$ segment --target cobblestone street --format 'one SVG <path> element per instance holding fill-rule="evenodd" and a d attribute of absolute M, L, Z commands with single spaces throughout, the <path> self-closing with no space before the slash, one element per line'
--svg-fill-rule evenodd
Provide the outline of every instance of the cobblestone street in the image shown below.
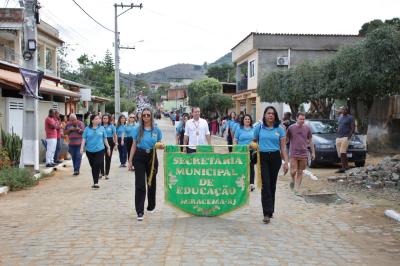
<path fill-rule="evenodd" d="M 156 213 L 145 213 L 144 222 L 137 222 L 134 210 L 134 174 L 119 166 L 117 152 L 114 151 L 110 180 L 100 180 L 100 190 L 94 191 L 90 188 L 92 180 L 87 158 L 83 158 L 83 168 L 80 176 L 74 178 L 70 167 L 42 181 L 31 189 L 12 193 L 0 198 L 0 265 L 27 265 L 95 264 L 158 265 L 254 265 L 397 265 L 400 260 L 400 224 L 383 216 L 384 209 L 364 203 L 333 205 L 306 203 L 303 198 L 293 195 L 287 182 L 282 180 L 278 181 L 276 214 L 269 225 L 262 224 L 262 210 L 259 190 L 252 192 L 249 206 L 232 213 L 214 218 L 193 217 L 171 207 L 164 202 L 162 152 L 158 153 L 161 164 L 157 178 L 157 202 Z M 174 143 L 174 128 L 162 119 L 159 123 L 164 133 L 164 143 Z M 379 217 L 369 220 L 370 215 Z M 224 141 L 216 138 L 214 143 Z"/>

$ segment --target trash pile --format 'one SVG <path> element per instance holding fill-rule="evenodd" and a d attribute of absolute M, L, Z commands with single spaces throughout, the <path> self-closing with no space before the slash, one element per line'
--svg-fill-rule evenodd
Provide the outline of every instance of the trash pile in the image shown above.
<path fill-rule="evenodd" d="M 328 181 L 335 182 L 342 182 L 346 184 L 351 187 L 358 187 L 368 189 L 378 189 L 387 188 L 398 189 L 400 192 L 400 154 L 390 157 L 385 157 L 379 164 L 375 165 L 370 165 L 366 167 L 354 168 L 347 170 L 345 174 L 341 175 L 328 177 Z"/>

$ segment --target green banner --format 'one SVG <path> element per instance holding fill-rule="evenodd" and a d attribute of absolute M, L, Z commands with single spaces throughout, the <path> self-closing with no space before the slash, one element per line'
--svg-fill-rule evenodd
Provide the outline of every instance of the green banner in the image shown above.
<path fill-rule="evenodd" d="M 168 144 L 165 148 L 164 159 L 165 179 L 165 201 L 188 213 L 200 216 L 217 216 L 231 211 L 241 207 L 248 203 L 249 191 L 249 151 L 247 146 L 241 145 L 235 146 L 232 153 L 220 154 L 213 152 L 213 147 L 206 145 L 197 147 L 197 153 L 188 154 L 180 152 L 180 147 Z"/>

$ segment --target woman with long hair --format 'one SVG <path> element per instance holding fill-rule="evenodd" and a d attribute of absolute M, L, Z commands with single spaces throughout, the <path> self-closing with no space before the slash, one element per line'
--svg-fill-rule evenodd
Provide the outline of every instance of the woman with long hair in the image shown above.
<path fill-rule="evenodd" d="M 81 155 L 86 147 L 86 154 L 90 164 L 92 171 L 93 184 L 92 188 L 97 189 L 99 188 L 98 181 L 102 164 L 104 158 L 105 146 L 108 156 L 111 153 L 109 144 L 108 144 L 106 132 L 104 128 L 100 125 L 101 121 L 100 117 L 97 115 L 90 115 L 90 121 L 89 126 L 85 128 L 85 130 L 82 136 L 82 142 L 80 151 Z"/>
<path fill-rule="evenodd" d="M 126 125 L 124 135 L 124 143 L 126 144 L 127 150 L 127 158 L 130 158 L 130 151 L 132 146 L 133 138 L 133 131 L 136 125 L 136 118 L 134 114 L 133 113 L 129 115 L 127 124 Z"/>
<path fill-rule="evenodd" d="M 156 205 L 156 177 L 158 169 L 158 162 L 156 148 L 163 148 L 162 143 L 157 147 L 156 143 L 161 141 L 162 137 L 162 132 L 154 123 L 152 112 L 149 108 L 144 108 L 142 112 L 141 119 L 139 126 L 135 127 L 133 133 L 133 140 L 128 163 L 129 165 L 129 169 L 132 170 L 132 163 L 135 169 L 135 207 L 138 221 L 142 221 L 144 213 L 144 206 L 146 195 L 146 185 L 148 193 L 147 196 L 148 201 L 147 210 L 150 214 L 154 212 Z"/>
<path fill-rule="evenodd" d="M 241 122 L 239 127 L 235 130 L 234 143 L 234 144 L 245 145 L 250 145 L 254 139 L 254 129 L 252 125 L 253 123 L 252 117 L 248 114 L 246 114 L 243 118 Z M 255 173 L 254 168 L 255 162 L 256 164 L 255 151 L 252 149 L 250 149 L 250 155 L 249 153 L 250 159 L 249 161 L 250 165 L 250 188 L 253 192 L 255 188 L 254 183 L 254 177 Z"/>
<path fill-rule="evenodd" d="M 284 160 L 284 167 L 283 165 L 284 174 L 286 174 L 288 170 L 288 156 L 286 150 L 286 141 L 285 130 L 280 125 L 280 121 L 276 110 L 272 105 L 265 108 L 263 116 L 262 123 L 255 128 L 254 133 L 254 139 L 258 144 L 260 159 L 260 165 L 262 186 L 261 195 L 262 205 L 264 218 L 263 222 L 267 224 L 273 216 L 274 211 L 276 186 L 278 174 L 282 164 L 282 157 Z"/>
<path fill-rule="evenodd" d="M 125 142 L 124 137 L 124 135 L 126 127 L 126 118 L 124 115 L 120 115 L 118 119 L 116 128 L 118 140 L 118 147 L 120 163 L 120 167 L 126 167 L 127 155 L 127 151 Z"/>
<path fill-rule="evenodd" d="M 102 125 L 106 131 L 107 141 L 110 147 L 110 154 L 105 153 L 105 157 L 102 162 L 101 173 L 102 176 L 105 176 L 105 179 L 109 179 L 109 174 L 111 163 L 112 155 L 114 148 L 118 145 L 117 142 L 117 137 L 115 125 L 111 124 L 111 116 L 108 114 L 104 114 L 102 117 Z M 105 160 L 105 165 L 104 163 Z"/>

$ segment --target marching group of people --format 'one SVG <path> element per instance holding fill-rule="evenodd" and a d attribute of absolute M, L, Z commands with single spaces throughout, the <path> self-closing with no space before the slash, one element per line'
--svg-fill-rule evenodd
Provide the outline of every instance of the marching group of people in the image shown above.
<path fill-rule="evenodd" d="M 113 150 L 118 148 L 120 163 L 120 167 L 126 167 L 127 162 L 129 171 L 135 171 L 135 205 L 138 221 L 143 220 L 146 191 L 148 200 L 147 211 L 152 213 L 155 209 L 156 199 L 156 177 L 158 169 L 158 160 L 155 150 L 165 148 L 161 142 L 163 134 L 154 121 L 154 117 L 150 108 L 144 108 L 140 114 L 130 114 L 127 119 L 122 114 L 114 125 L 111 115 L 91 114 L 87 127 L 73 114 L 69 115 L 68 122 L 63 128 L 54 118 L 54 110 L 49 110 L 49 116 L 46 120 L 47 143 L 46 164 L 52 167 L 54 158 L 53 146 L 57 146 L 57 132 L 62 130 L 69 139 L 69 151 L 73 160 L 74 175 L 79 175 L 80 163 L 84 150 L 92 170 L 93 189 L 99 189 L 98 182 L 99 178 L 109 179 L 111 161 Z M 309 153 L 308 147 L 311 147 L 311 156 L 315 158 L 315 152 L 313 147 L 311 130 L 305 123 L 305 117 L 304 113 L 297 113 L 297 122 L 291 122 L 285 113 L 284 122 L 280 121 L 277 111 L 273 106 L 268 106 L 264 111 L 262 119 L 254 127 L 252 117 L 248 114 L 236 116 L 233 111 L 226 122 L 227 140 L 230 153 L 234 144 L 249 145 L 250 149 L 249 157 L 250 171 L 250 190 L 254 191 L 255 172 L 254 167 L 258 162 L 261 179 L 261 197 L 264 223 L 269 223 L 274 213 L 277 178 L 283 162 L 283 171 L 285 175 L 289 170 L 289 157 L 290 159 L 290 172 L 292 179 L 290 187 L 297 194 L 301 184 L 303 171 L 306 166 Z M 200 117 L 200 107 L 193 107 L 191 114 L 182 114 L 179 123 L 176 127 L 176 145 L 183 145 L 180 151 L 188 153 L 195 153 L 198 145 L 211 145 L 211 135 L 207 121 Z M 352 132 L 345 131 L 344 135 Z"/>

